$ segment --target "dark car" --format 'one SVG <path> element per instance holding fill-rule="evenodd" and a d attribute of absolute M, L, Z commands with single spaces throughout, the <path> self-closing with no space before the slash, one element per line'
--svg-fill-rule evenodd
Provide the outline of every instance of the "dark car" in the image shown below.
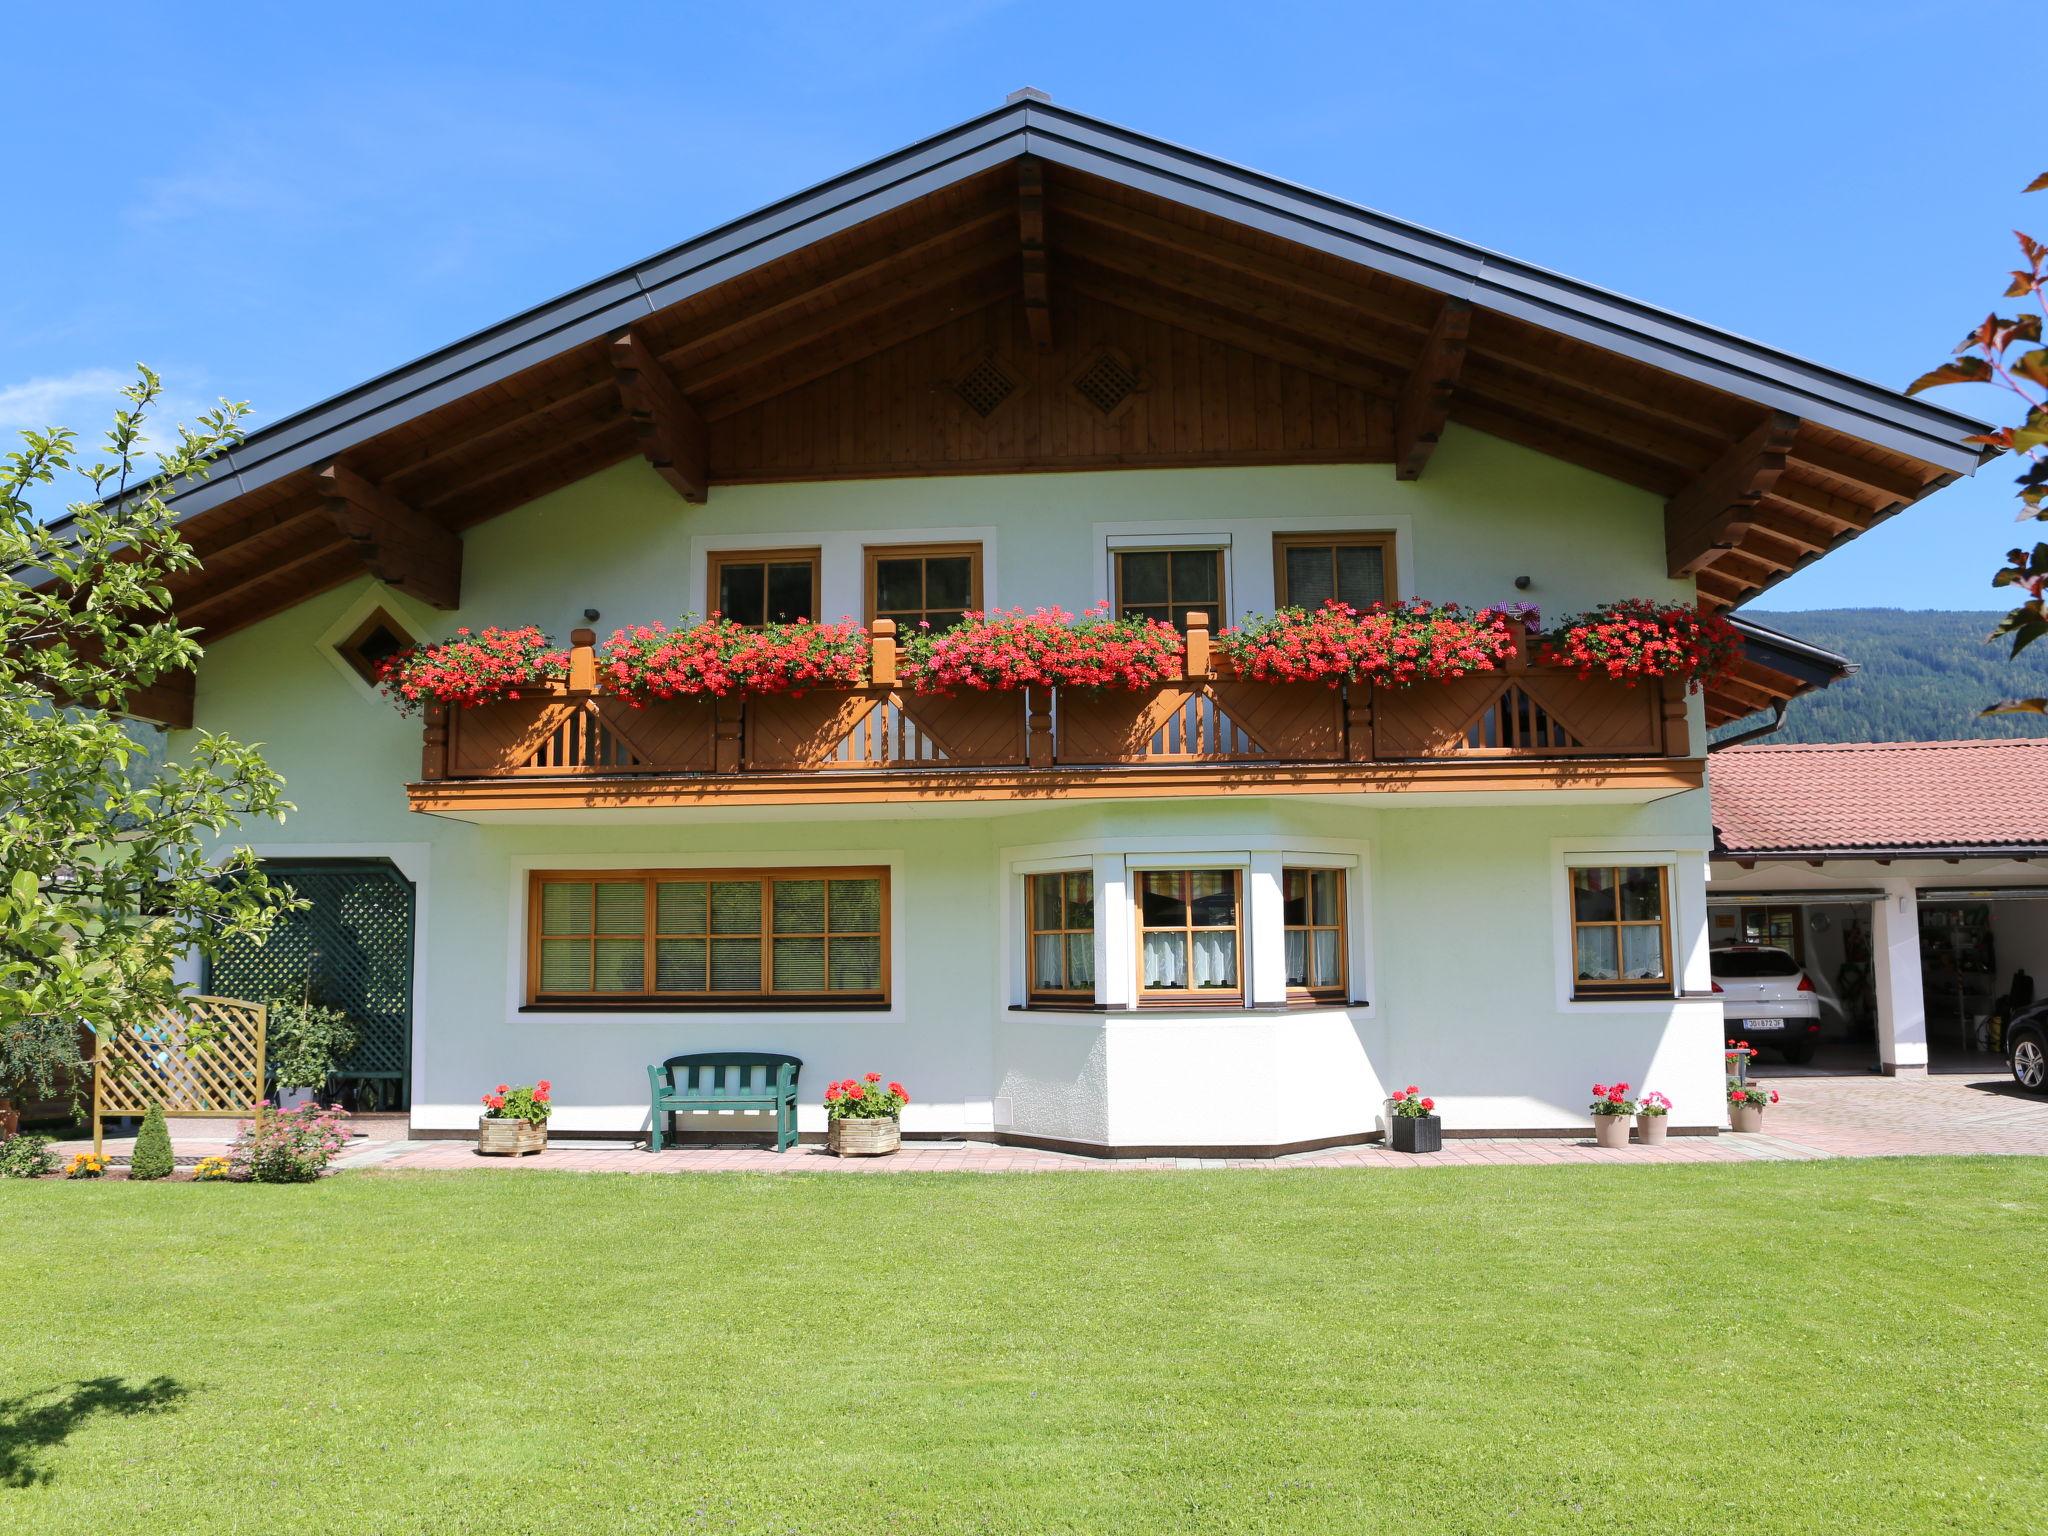
<path fill-rule="evenodd" d="M 2048 1093 L 2048 1000 L 2020 1010 L 2006 1027 L 2004 1045 L 2014 1080 L 2021 1088 L 2038 1093 Z"/>

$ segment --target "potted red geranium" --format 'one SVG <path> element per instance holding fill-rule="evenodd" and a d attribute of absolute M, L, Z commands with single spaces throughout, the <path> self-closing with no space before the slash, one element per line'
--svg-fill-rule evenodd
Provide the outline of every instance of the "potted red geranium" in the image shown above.
<path fill-rule="evenodd" d="M 1758 1084 L 1730 1080 L 1728 1087 L 1731 1127 L 1736 1133 L 1762 1133 L 1765 1108 L 1779 1101 L 1778 1092 Z"/>
<path fill-rule="evenodd" d="M 522 697 L 522 690 L 537 690 L 567 678 L 569 657 L 537 626 L 514 629 L 487 627 L 473 634 L 467 627 L 458 630 L 455 638 L 402 651 L 379 666 L 380 686 L 388 698 L 405 714 L 414 714 L 433 704 L 473 707 L 497 699 Z"/>
<path fill-rule="evenodd" d="M 869 1072 L 859 1079 L 851 1078 L 829 1085 L 823 1097 L 828 1120 L 828 1151 L 839 1156 L 872 1156 L 893 1153 L 901 1147 L 900 1113 L 911 1097 L 900 1082 L 884 1082 L 880 1073 Z"/>
<path fill-rule="evenodd" d="M 530 1087 L 501 1084 L 481 1097 L 485 1113 L 480 1117 L 478 1150 L 481 1155 L 518 1156 L 544 1151 L 547 1143 L 546 1125 L 551 1112 L 551 1082 L 543 1078 Z"/>
<path fill-rule="evenodd" d="M 1442 1149 L 1441 1118 L 1435 1114 L 1435 1099 L 1421 1095 L 1416 1085 L 1410 1085 L 1390 1100 L 1391 1139 L 1394 1150 L 1407 1153 L 1433 1153 Z"/>
<path fill-rule="evenodd" d="M 961 622 L 938 632 L 922 625 L 903 640 L 901 674 L 917 693 L 949 695 L 965 692 L 1009 692 L 1035 685 L 1096 689 L 1139 690 L 1180 676 L 1185 643 L 1176 628 L 1151 618 L 1113 618 L 1104 603 L 1077 617 L 1058 607 L 966 613 Z"/>
<path fill-rule="evenodd" d="M 1590 1107 L 1596 1143 L 1603 1148 L 1616 1149 L 1626 1148 L 1629 1143 L 1630 1119 L 1636 1115 L 1638 1106 L 1627 1097 L 1629 1085 L 1625 1083 L 1606 1085 L 1596 1083 L 1592 1089 L 1593 1099 Z"/>
<path fill-rule="evenodd" d="M 1637 681 L 1683 675 L 1697 690 L 1732 669 L 1743 657 L 1742 637 L 1726 619 L 1681 602 L 1661 604 L 1645 598 L 1629 598 L 1566 618 L 1540 638 L 1536 658 L 1543 664 L 1573 668 L 1581 677 L 1604 676 L 1633 687 Z"/>
<path fill-rule="evenodd" d="M 866 631 L 849 619 L 830 624 L 804 620 L 747 627 L 715 613 L 701 622 L 688 617 L 673 627 L 659 622 L 618 629 L 598 653 L 597 672 L 599 687 L 639 708 L 658 700 L 705 695 L 800 693 L 816 688 L 855 686 L 867 680 L 871 645 Z"/>

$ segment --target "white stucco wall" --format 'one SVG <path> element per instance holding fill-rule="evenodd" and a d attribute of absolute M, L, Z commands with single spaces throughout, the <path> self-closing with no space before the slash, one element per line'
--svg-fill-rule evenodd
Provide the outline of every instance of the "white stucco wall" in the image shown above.
<path fill-rule="evenodd" d="M 685 1050 L 756 1044 L 804 1057 L 805 1129 L 822 1125 L 815 1095 L 827 1079 L 871 1069 L 902 1077 L 915 1092 L 909 1130 L 992 1131 L 1121 1144 L 1277 1144 L 1359 1133 L 1376 1125 L 1385 1089 L 1416 1081 L 1437 1094 L 1452 1129 L 1574 1126 L 1595 1076 L 1663 1088 L 1683 1125 L 1719 1122 L 1719 1012 L 1711 1003 L 1573 1004 L 1562 976 L 1563 861 L 1576 850 L 1674 860 L 1682 955 L 1697 960 L 1702 856 L 1710 832 L 1702 793 L 1641 805 L 1590 805 L 1556 793 L 1511 805 L 1411 807 L 1395 795 L 1331 803 L 1239 797 L 1061 806 L 950 806 L 924 812 L 617 813 L 489 826 L 412 815 L 403 788 L 419 771 L 420 735 L 332 658 L 331 643 L 377 600 L 436 637 L 462 625 L 538 623 L 561 637 L 595 607 L 600 631 L 702 607 L 705 551 L 721 545 L 822 544 L 826 614 L 858 609 L 861 544 L 935 536 L 982 538 L 992 603 L 1082 607 L 1106 591 L 1110 542 L 1146 533 L 1230 540 L 1231 611 L 1271 606 L 1271 533 L 1336 527 L 1395 531 L 1402 590 L 1475 603 L 1525 597 L 1556 613 L 1624 595 L 1684 596 L 1665 576 L 1661 519 L 1654 497 L 1455 427 L 1421 482 L 1397 483 L 1385 466 L 1135 472 L 715 488 L 708 506 L 688 507 L 636 460 L 468 532 L 461 612 L 432 615 L 362 580 L 212 646 L 198 679 L 197 723 L 263 743 L 299 808 L 282 831 L 251 830 L 259 848 L 375 853 L 402 847 L 422 889 L 413 1093 L 415 1125 L 435 1131 L 473 1126 L 477 1094 L 500 1080 L 553 1079 L 561 1129 L 631 1131 L 645 1125 L 645 1064 Z M 1369 959 L 1369 1006 L 1280 1012 L 1058 1015 L 1013 1010 L 1014 849 L 1080 842 L 1098 850 L 1164 838 L 1257 850 L 1269 861 L 1296 844 L 1355 844 L 1370 875 L 1357 943 Z M 886 1014 L 532 1015 L 518 1006 L 518 918 L 531 867 L 732 866 L 843 861 L 893 867 L 896 995 Z M 1231 1098 L 1224 1118 L 1207 1101 L 1220 1084 Z"/>

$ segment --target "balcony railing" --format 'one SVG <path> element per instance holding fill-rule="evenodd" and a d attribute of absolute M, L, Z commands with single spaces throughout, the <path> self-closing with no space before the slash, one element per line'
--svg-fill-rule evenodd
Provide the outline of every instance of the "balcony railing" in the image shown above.
<path fill-rule="evenodd" d="M 635 706 L 597 691 L 592 632 L 574 632 L 569 680 L 543 693 L 464 709 L 433 709 L 426 718 L 423 781 L 727 778 L 855 774 L 1029 776 L 1185 769 L 1191 781 L 1215 770 L 1546 760 L 1566 764 L 1592 759 L 1665 759 L 1690 757 L 1683 681 L 1638 687 L 1533 664 L 1518 626 L 1515 657 L 1500 671 L 1401 689 L 1241 681 L 1213 651 L 1205 615 L 1190 620 L 1182 677 L 1140 691 L 1034 688 L 1008 693 L 918 694 L 899 682 L 894 624 L 875 623 L 870 684 L 787 695 L 692 697 Z"/>

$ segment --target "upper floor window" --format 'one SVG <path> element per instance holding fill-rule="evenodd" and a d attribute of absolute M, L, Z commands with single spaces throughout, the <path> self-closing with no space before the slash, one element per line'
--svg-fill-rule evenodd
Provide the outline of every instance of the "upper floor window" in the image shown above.
<path fill-rule="evenodd" d="M 1223 1001 L 1241 999 L 1241 871 L 1234 869 L 1148 870 L 1136 875 L 1140 953 L 1140 996 L 1142 1001 L 1187 1001 L 1197 994 L 1205 1000 Z"/>
<path fill-rule="evenodd" d="M 1031 999 L 1062 1002 L 1092 1001 L 1095 993 L 1093 876 L 1088 870 L 1029 875 L 1026 882 L 1028 990 Z"/>
<path fill-rule="evenodd" d="M 889 998 L 887 876 L 880 868 L 781 871 L 538 872 L 532 877 L 527 987 L 529 1003 L 669 1003 L 679 1007 L 850 1004 L 885 1005 Z"/>
<path fill-rule="evenodd" d="M 820 552 L 816 549 L 760 551 L 719 551 L 710 555 L 707 588 L 713 609 L 737 623 L 748 626 L 818 618 Z"/>
<path fill-rule="evenodd" d="M 914 629 L 922 623 L 937 631 L 958 623 L 965 612 L 982 607 L 982 546 L 973 543 L 918 546 L 870 546 L 867 551 L 866 603 L 869 621 L 886 618 L 895 621 L 900 631 Z"/>
<path fill-rule="evenodd" d="M 1204 611 L 1215 625 L 1224 620 L 1224 551 L 1219 548 L 1189 548 L 1185 549 L 1128 549 L 1115 551 L 1115 610 L 1118 617 L 1151 617 L 1185 629 L 1188 612 Z"/>
<path fill-rule="evenodd" d="M 1393 596 L 1393 538 L 1391 534 L 1275 535 L 1276 598 L 1278 606 L 1297 606 L 1313 610 L 1334 599 L 1361 610 Z"/>
<path fill-rule="evenodd" d="M 381 665 L 418 643 L 410 630 L 380 606 L 372 610 L 349 635 L 336 645 L 336 650 L 355 672 L 373 687 L 381 681 Z"/>
<path fill-rule="evenodd" d="M 1619 866 L 1597 865 L 1569 869 L 1575 998 L 1582 999 L 1673 996 L 1668 873 L 1664 866 Z"/>
<path fill-rule="evenodd" d="M 1283 921 L 1288 990 L 1319 1001 L 1343 999 L 1346 987 L 1344 873 L 1335 868 L 1284 868 L 1283 872 Z"/>

